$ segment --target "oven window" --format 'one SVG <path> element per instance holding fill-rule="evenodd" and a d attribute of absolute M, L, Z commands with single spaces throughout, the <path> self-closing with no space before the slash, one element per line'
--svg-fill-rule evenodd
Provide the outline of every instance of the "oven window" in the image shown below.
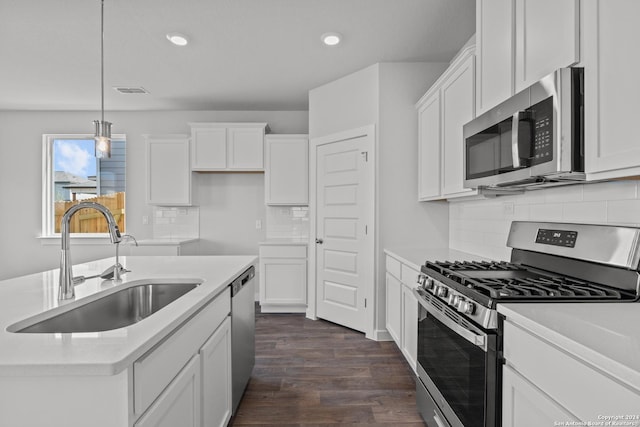
<path fill-rule="evenodd" d="M 421 319 L 418 324 L 418 361 L 465 427 L 485 427 L 485 414 L 486 374 L 485 369 L 487 356 L 483 349 L 472 344 L 460 336 L 422 309 Z"/>

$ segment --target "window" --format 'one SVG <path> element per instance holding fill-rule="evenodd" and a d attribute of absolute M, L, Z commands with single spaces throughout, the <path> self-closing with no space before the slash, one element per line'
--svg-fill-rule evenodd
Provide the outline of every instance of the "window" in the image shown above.
<path fill-rule="evenodd" d="M 69 207 L 82 201 L 90 201 L 100 203 L 109 209 L 117 222 L 121 232 L 125 234 L 125 191 L 126 139 L 124 135 L 116 135 L 112 136 L 111 159 L 97 159 L 95 155 L 93 135 L 74 135 L 44 134 L 43 139 L 44 150 L 43 159 L 43 236 L 57 236 L 60 232 L 61 218 Z M 107 234 L 107 225 L 101 213 L 91 209 L 79 211 L 72 217 L 70 231 L 85 236 L 99 236 L 103 233 Z"/>

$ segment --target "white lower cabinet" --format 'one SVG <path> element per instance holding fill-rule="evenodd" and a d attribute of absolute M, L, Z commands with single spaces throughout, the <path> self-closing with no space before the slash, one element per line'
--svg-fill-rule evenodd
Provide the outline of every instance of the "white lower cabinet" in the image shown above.
<path fill-rule="evenodd" d="M 307 244 L 295 245 L 286 244 L 278 245 L 267 244 L 259 247 L 259 257 L 260 303 L 262 312 L 306 312 L 307 304 Z"/>
<path fill-rule="evenodd" d="M 417 351 L 418 302 L 412 291 L 415 286 L 419 272 L 412 267 L 388 255 L 386 255 L 386 326 L 387 330 L 402 352 L 411 368 L 416 371 Z"/>
<path fill-rule="evenodd" d="M 400 281 L 388 272 L 386 275 L 386 326 L 387 330 L 399 347 L 401 346 L 401 341 L 402 313 L 401 309 L 402 285 Z"/>
<path fill-rule="evenodd" d="M 415 370 L 417 361 L 417 342 L 418 302 L 412 291 L 412 288 L 403 283 L 402 288 L 402 342 L 401 349 L 410 366 Z"/>
<path fill-rule="evenodd" d="M 141 418 L 135 423 L 135 427 L 173 427 L 177 426 L 192 427 L 198 427 L 202 426 L 200 407 L 201 403 L 200 380 L 201 382 L 200 356 L 195 355 Z"/>
<path fill-rule="evenodd" d="M 200 357 L 202 376 L 202 427 L 225 427 L 231 418 L 232 405 L 231 348 L 231 320 L 228 316 L 223 323 L 201 348 Z"/>
<path fill-rule="evenodd" d="M 581 359 L 581 354 L 573 354 L 556 344 L 507 318 L 504 323 L 504 338 L 503 395 L 502 415 L 504 427 L 533 427 L 551 425 L 557 422 L 575 421 L 581 423 L 575 425 L 598 425 L 603 416 L 612 415 L 633 416 L 640 407 L 640 395 L 618 379 L 608 374 L 606 366 L 595 366 Z"/>
<path fill-rule="evenodd" d="M 554 422 L 579 421 L 557 403 L 550 398 L 509 366 L 503 366 L 503 405 L 502 420 L 504 427 L 526 427 L 555 426 Z"/>

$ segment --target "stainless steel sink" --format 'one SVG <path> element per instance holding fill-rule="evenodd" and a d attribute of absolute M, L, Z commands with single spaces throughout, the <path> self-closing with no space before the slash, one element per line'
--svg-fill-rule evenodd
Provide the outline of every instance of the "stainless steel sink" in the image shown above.
<path fill-rule="evenodd" d="M 7 329 L 11 332 L 24 333 L 57 333 L 96 332 L 107 331 L 132 325 L 146 318 L 165 307 L 183 295 L 196 288 L 200 283 L 196 282 L 184 283 L 163 283 L 152 282 L 130 286 L 113 292 L 89 302 L 83 303 L 68 310 L 28 325 L 24 326 L 28 321 L 19 322 Z"/>

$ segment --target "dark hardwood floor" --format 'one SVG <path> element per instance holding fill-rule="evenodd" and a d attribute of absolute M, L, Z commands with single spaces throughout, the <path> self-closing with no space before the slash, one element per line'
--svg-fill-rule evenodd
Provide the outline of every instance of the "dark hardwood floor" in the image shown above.
<path fill-rule="evenodd" d="M 340 425 L 425 427 L 416 409 L 414 375 L 400 351 L 393 342 L 378 342 L 366 339 L 363 334 L 322 320 L 314 321 L 306 319 L 303 314 L 261 314 L 256 311 L 256 364 L 251 379 L 236 416 L 231 421 L 230 426 L 258 425 L 263 426 L 335 426 Z"/>

